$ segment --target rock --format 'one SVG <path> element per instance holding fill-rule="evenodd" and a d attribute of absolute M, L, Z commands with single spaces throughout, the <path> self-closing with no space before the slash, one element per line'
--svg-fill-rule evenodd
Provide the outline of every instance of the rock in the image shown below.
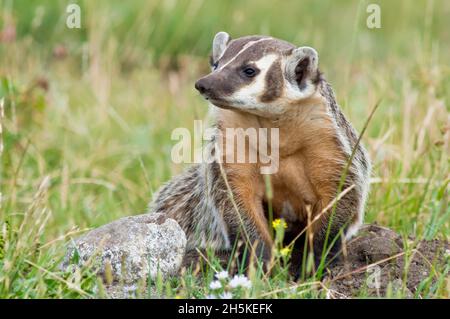
<path fill-rule="evenodd" d="M 105 287 L 105 291 L 107 298 L 114 299 L 139 299 L 150 298 L 155 299 L 164 298 L 163 294 L 157 291 L 157 289 L 152 285 L 141 286 L 137 284 L 114 284 Z"/>
<path fill-rule="evenodd" d="M 118 220 L 93 230 L 74 241 L 70 246 L 62 264 L 62 269 L 68 269 L 71 263 L 75 263 L 80 266 L 85 264 L 92 259 L 97 271 L 104 279 L 107 284 L 119 283 L 131 285 L 143 279 L 151 278 L 155 279 L 159 270 L 163 278 L 177 273 L 181 265 L 185 251 L 186 237 L 184 232 L 175 220 L 166 217 L 162 214 L 153 213 L 127 217 Z"/>

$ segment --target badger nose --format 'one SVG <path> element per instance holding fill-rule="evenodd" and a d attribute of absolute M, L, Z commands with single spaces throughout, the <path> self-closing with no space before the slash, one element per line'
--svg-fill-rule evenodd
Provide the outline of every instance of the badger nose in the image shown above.
<path fill-rule="evenodd" d="M 208 84 L 206 79 L 203 78 L 199 80 L 195 83 L 195 88 L 202 94 L 206 94 L 210 92 L 210 86 Z"/>

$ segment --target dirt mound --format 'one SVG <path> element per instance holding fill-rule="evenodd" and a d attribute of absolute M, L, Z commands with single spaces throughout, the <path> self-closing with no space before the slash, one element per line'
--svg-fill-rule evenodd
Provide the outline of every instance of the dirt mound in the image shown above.
<path fill-rule="evenodd" d="M 442 270 L 446 267 L 448 272 L 450 245 L 447 241 L 434 240 L 428 241 L 415 241 L 412 237 L 405 241 L 396 233 L 389 229 L 375 225 L 365 225 L 356 237 L 347 243 L 340 259 L 328 269 L 328 274 L 324 280 L 329 288 L 329 298 L 345 298 L 363 295 L 377 297 L 391 296 L 413 297 L 418 292 L 420 293 L 427 283 L 433 285 L 440 278 L 446 278 L 447 274 L 443 274 Z M 405 242 L 408 247 L 404 247 Z"/>
<path fill-rule="evenodd" d="M 407 298 L 420 297 L 426 297 L 430 289 L 435 289 L 436 284 L 440 284 L 441 290 L 446 283 L 449 289 L 450 279 L 448 279 L 450 267 L 450 242 L 443 240 L 419 240 L 412 238 L 403 238 L 398 234 L 390 229 L 373 224 L 363 225 L 355 237 L 346 243 L 342 252 L 328 268 L 322 282 L 329 298 L 376 297 Z M 198 263 L 204 263 L 204 256 L 208 255 L 205 250 L 200 256 L 197 251 L 190 251 L 184 257 L 182 269 L 191 267 L 199 269 Z M 215 257 L 219 259 L 224 268 L 229 266 L 230 255 L 228 251 L 216 252 Z M 232 263 L 230 273 L 237 272 L 236 264 Z"/>

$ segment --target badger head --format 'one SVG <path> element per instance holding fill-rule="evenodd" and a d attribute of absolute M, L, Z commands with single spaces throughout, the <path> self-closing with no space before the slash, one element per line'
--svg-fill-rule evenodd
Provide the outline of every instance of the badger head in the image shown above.
<path fill-rule="evenodd" d="M 266 117 L 278 116 L 298 106 L 298 102 L 307 99 L 316 93 L 321 77 L 318 67 L 318 54 L 312 47 L 297 47 L 287 42 L 270 37 L 262 36 L 249 36 L 232 40 L 226 32 L 218 32 L 214 38 L 211 60 L 211 73 L 203 77 L 196 82 L 195 87 L 205 98 L 218 107 L 243 111 Z"/>

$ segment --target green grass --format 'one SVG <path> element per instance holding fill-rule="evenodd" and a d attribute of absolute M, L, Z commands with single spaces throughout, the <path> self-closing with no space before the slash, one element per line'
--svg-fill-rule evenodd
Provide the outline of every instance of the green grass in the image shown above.
<path fill-rule="evenodd" d="M 71 237 L 120 217 L 144 212 L 155 190 L 165 181 L 184 168 L 170 161 L 171 133 L 175 127 L 193 128 L 193 120 L 206 117 L 207 105 L 195 92 L 193 85 L 197 78 L 208 71 L 207 61 L 212 38 L 217 31 L 226 30 L 234 37 L 257 33 L 269 34 L 302 45 L 309 45 L 318 49 L 322 71 L 333 86 L 344 112 L 357 129 L 361 130 L 370 111 L 377 101 L 382 100 L 363 138 L 373 161 L 373 182 L 365 219 L 392 228 L 406 237 L 449 239 L 450 232 L 448 196 L 450 65 L 450 31 L 448 27 L 449 1 L 380 1 L 382 12 L 382 28 L 369 30 L 365 25 L 367 1 L 284 1 L 279 3 L 255 1 L 151 1 L 80 1 L 82 12 L 82 29 L 68 29 L 65 25 L 65 6 L 72 1 L 0 1 L 0 30 L 16 27 L 16 37 L 9 42 L 0 42 L 0 97 L 3 101 L 1 170 L 0 243 L 0 298 L 62 298 L 102 296 L 101 290 L 94 290 L 98 280 L 88 268 L 75 273 L 62 273 L 57 266 L 64 253 L 64 245 Z M 310 298 L 325 296 L 326 291 L 313 278 L 296 284 L 289 281 L 281 268 L 273 277 L 265 278 L 257 271 L 251 274 L 253 289 L 239 292 L 243 297 Z M 209 294 L 208 285 L 214 273 L 214 267 L 206 267 L 199 278 L 190 273 L 155 286 L 169 296 L 203 297 Z M 443 278 L 443 289 L 424 289 L 423 297 L 436 298 L 449 297 L 448 279 Z M 65 47 L 68 55 L 63 60 L 52 54 L 57 46 Z"/>

